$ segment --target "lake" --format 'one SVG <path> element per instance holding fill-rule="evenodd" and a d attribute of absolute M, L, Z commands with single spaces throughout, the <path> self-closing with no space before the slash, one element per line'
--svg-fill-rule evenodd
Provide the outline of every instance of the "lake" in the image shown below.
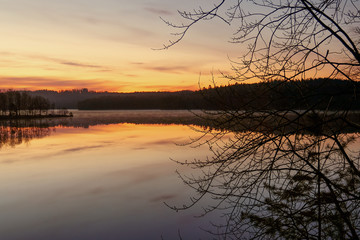
<path fill-rule="evenodd" d="M 151 116 L 158 116 L 170 113 L 162 111 L 122 111 L 84 112 L 74 111 L 74 119 L 60 119 L 25 121 L 17 123 L 21 127 L 14 127 L 7 122 L 1 129 L 0 168 L 0 239 L 10 240 L 15 239 L 145 239 L 178 239 L 179 232 L 184 239 L 208 239 L 209 235 L 199 228 L 209 228 L 210 216 L 203 218 L 196 218 L 202 211 L 199 206 L 186 211 L 175 212 L 167 207 L 164 202 L 170 205 L 180 205 L 189 202 L 189 198 L 193 193 L 189 187 L 185 186 L 175 172 L 182 167 L 172 160 L 184 160 L 204 157 L 209 154 L 207 146 L 196 148 L 182 145 L 201 134 L 185 125 L 169 124 L 143 124 L 125 123 L 118 118 L 134 115 L 136 119 L 151 121 Z M 178 118 L 178 114 L 191 117 L 187 111 L 174 111 L 169 114 Z"/>
<path fill-rule="evenodd" d="M 0 239 L 10 240 L 75 239 L 220 239 L 228 237 L 235 239 L 249 239 L 268 232 L 289 233 L 288 229 L 296 230 L 290 239 L 299 237 L 303 232 L 317 238 L 320 229 L 324 236 L 331 236 L 335 233 L 351 238 L 360 232 L 359 157 L 360 136 L 357 128 L 347 126 L 336 118 L 325 125 L 314 125 L 313 114 L 294 125 L 290 114 L 285 115 L 290 119 L 282 129 L 278 118 L 257 122 L 256 117 L 262 118 L 257 112 L 250 121 L 238 117 L 229 122 L 227 118 L 216 119 L 227 123 L 223 125 L 204 117 L 203 112 L 149 110 L 137 111 L 73 111 L 74 118 L 62 118 L 2 121 L 0 127 Z M 347 203 L 340 206 L 352 217 L 346 224 L 338 225 L 341 219 L 336 207 L 336 202 Z M 188 205 L 199 194 L 204 193 L 204 197 L 192 207 L 184 211 L 174 211 L 169 207 Z M 219 235 L 211 235 L 202 229 L 213 231 Z M 197 217 L 209 210 L 215 210 L 202 217 Z M 360 120 L 357 114 L 348 119 Z M 189 166 L 176 163 L 188 161 Z M 216 229 L 212 224 L 222 225 Z M 182 180 L 176 171 L 181 173 Z"/>

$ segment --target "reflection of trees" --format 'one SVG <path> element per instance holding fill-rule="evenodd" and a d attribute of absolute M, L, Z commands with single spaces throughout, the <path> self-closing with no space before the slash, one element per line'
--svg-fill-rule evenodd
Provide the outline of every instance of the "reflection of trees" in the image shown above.
<path fill-rule="evenodd" d="M 210 196 L 214 200 L 204 212 L 218 210 L 224 214 L 224 224 L 218 226 L 217 233 L 226 238 L 232 239 L 255 238 L 314 239 L 318 238 L 349 239 L 358 239 L 360 232 L 360 160 L 357 143 L 360 136 L 356 133 L 343 133 L 344 121 L 338 121 L 329 125 L 319 125 L 313 129 L 309 128 L 308 121 L 300 128 L 301 124 L 276 124 L 276 129 L 288 129 L 284 131 L 273 131 L 274 123 L 262 124 L 267 122 L 264 115 L 256 115 L 249 121 L 242 120 L 241 124 L 246 124 L 249 131 L 233 132 L 209 130 L 204 132 L 204 139 L 195 142 L 209 144 L 213 154 L 212 158 L 182 163 L 196 169 L 195 173 L 190 176 L 181 176 L 184 182 L 197 191 L 198 195 L 192 199 L 190 204 L 182 208 L 174 207 L 174 209 L 187 209 L 206 196 Z M 323 121 L 328 118 L 323 114 L 317 114 L 317 121 Z M 336 124 L 342 124 L 340 128 L 336 128 Z M 229 124 L 229 121 L 224 119 L 224 123 Z"/>
<path fill-rule="evenodd" d="M 172 124 L 193 125 L 202 126 L 206 128 L 211 125 L 207 119 L 198 117 L 188 111 L 174 112 L 170 112 L 170 113 L 157 111 L 153 112 L 142 112 L 137 111 L 124 113 L 120 112 L 110 112 L 105 113 L 91 112 L 77 114 L 74 118 L 50 118 L 22 119 L 4 120 L 0 122 L 0 148 L 4 146 L 14 146 L 19 144 L 28 142 L 35 138 L 40 138 L 48 136 L 58 127 L 85 128 L 98 125 L 104 125 L 124 123 L 143 124 Z"/>
<path fill-rule="evenodd" d="M 4 122 L 0 123 L 0 148 L 7 146 L 14 147 L 19 144 L 26 143 L 36 138 L 42 138 L 50 135 L 54 128 L 49 127 L 46 121 L 37 119 L 37 120 L 18 121 Z"/>
<path fill-rule="evenodd" d="M 220 210 L 224 213 L 225 221 L 219 229 L 219 236 L 228 239 L 359 239 L 360 231 L 360 154 L 358 144 L 359 134 L 346 134 L 347 130 L 359 132 L 359 119 L 350 112 L 358 97 L 358 89 L 353 83 L 359 79 L 360 60 L 359 45 L 359 25 L 360 20 L 359 1 L 290 0 L 286 1 L 260 0 L 234 1 L 222 0 L 213 5 L 203 6 L 191 12 L 179 11 L 185 22 L 178 24 L 166 23 L 176 29 L 175 38 L 165 48 L 169 47 L 181 41 L 190 28 L 201 21 L 217 19 L 236 27 L 232 41 L 240 45 L 246 51 L 240 58 L 232 62 L 233 74 L 224 77 L 231 82 L 245 83 L 253 80 L 268 83 L 244 96 L 235 91 L 219 92 L 219 98 L 211 97 L 214 102 L 223 103 L 223 110 L 210 117 L 217 117 L 217 129 L 233 129 L 234 133 L 231 137 L 224 135 L 224 131 L 204 131 L 203 143 L 208 143 L 213 153 L 213 158 L 182 163 L 199 170 L 191 177 L 181 176 L 185 182 L 200 194 L 189 205 L 179 209 L 187 209 L 208 195 L 215 201 L 204 211 Z M 353 92 L 340 104 L 335 100 L 344 93 L 339 89 L 326 93 L 323 84 L 318 85 L 315 92 L 304 84 L 307 78 L 321 77 L 325 80 L 340 78 L 353 85 Z M 297 88 L 288 89 L 288 81 Z"/>

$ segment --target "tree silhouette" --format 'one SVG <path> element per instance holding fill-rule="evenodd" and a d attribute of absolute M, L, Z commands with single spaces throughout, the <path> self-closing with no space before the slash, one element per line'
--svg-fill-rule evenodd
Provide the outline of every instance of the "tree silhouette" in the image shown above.
<path fill-rule="evenodd" d="M 48 111 L 50 108 L 54 108 L 54 105 L 50 104 L 49 100 L 43 97 L 39 96 L 31 96 L 26 92 L 12 91 L 10 90 L 6 92 L 0 92 L 0 105 L 1 115 L 6 115 L 11 118 L 27 117 L 32 116 L 32 117 L 37 116 L 49 116 Z M 62 116 L 67 116 L 67 112 L 63 114 L 58 114 L 57 116 L 64 115 Z"/>
<path fill-rule="evenodd" d="M 224 239 L 359 239 L 360 231 L 360 182 L 359 117 L 350 110 L 357 100 L 360 64 L 359 43 L 359 25 L 360 19 L 359 2 L 354 0 L 293 0 L 281 1 L 265 0 L 222 1 L 208 8 L 204 6 L 191 12 L 179 11 L 184 20 L 181 24 L 166 23 L 177 30 L 174 38 L 163 48 L 168 48 L 180 42 L 194 24 L 216 18 L 237 27 L 232 40 L 235 44 L 246 45 L 248 50 L 238 61 L 232 61 L 233 74 L 224 76 L 231 82 L 245 83 L 254 80 L 262 82 L 258 88 L 249 88 L 246 97 L 233 89 L 217 90 L 217 98 L 212 95 L 209 99 L 223 106 L 221 111 L 209 112 L 209 118 L 214 119 L 216 127 L 203 132 L 203 136 L 192 144 L 208 144 L 213 157 L 178 163 L 194 168 L 195 174 L 188 176 L 180 174 L 183 181 L 196 190 L 198 195 L 192 197 L 190 203 L 182 207 L 172 206 L 177 210 L 187 209 L 198 203 L 205 197 L 211 197 L 214 202 L 206 208 L 204 214 L 215 210 L 223 212 L 224 222 L 213 233 Z M 326 79 L 340 78 L 352 85 L 352 93 L 339 102 L 338 97 L 343 94 L 341 88 L 324 92 Z M 307 84 L 306 78 L 323 77 L 323 81 L 316 85 Z M 234 109 L 232 105 L 241 106 Z"/>

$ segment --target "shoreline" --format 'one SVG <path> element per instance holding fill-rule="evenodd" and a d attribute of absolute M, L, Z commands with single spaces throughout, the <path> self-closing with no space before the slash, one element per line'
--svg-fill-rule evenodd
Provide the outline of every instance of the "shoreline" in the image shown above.
<path fill-rule="evenodd" d="M 71 113 L 67 114 L 56 114 L 38 115 L 20 115 L 14 116 L 4 115 L 0 115 L 0 121 L 3 120 L 13 120 L 30 119 L 28 120 L 35 119 L 53 118 L 60 118 L 73 117 L 73 114 Z"/>

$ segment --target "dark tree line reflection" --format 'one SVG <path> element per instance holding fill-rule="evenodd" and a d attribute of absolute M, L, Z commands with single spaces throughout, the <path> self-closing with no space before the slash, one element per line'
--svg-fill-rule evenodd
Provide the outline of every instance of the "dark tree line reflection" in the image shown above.
<path fill-rule="evenodd" d="M 20 125 L 11 125 L 13 124 L 7 125 L 1 125 L 0 123 L 0 149 L 5 146 L 15 147 L 17 145 L 24 144 L 22 143 L 27 143 L 33 139 L 42 138 L 48 136 L 54 131 L 55 131 L 55 128 L 49 126 L 45 124 L 46 125 L 40 124 L 34 124 L 34 121 L 32 124 Z"/>
<path fill-rule="evenodd" d="M 259 110 L 255 112 L 243 111 L 226 111 L 210 112 L 206 115 L 183 114 L 183 124 L 189 124 L 203 134 L 192 144 L 207 144 L 212 152 L 212 157 L 179 163 L 193 168 L 194 172 L 188 176 L 181 174 L 182 181 L 198 192 L 185 207 L 173 206 L 177 210 L 186 209 L 196 204 L 202 204 L 202 199 L 211 199 L 205 207 L 205 213 L 216 211 L 223 215 L 215 229 L 209 229 L 218 239 L 358 239 L 360 232 L 360 185 L 359 118 L 357 113 L 343 111 L 329 112 L 313 109 L 306 111 L 279 111 Z M 49 136 L 58 127 L 87 127 L 100 124 L 110 124 L 127 122 L 138 123 L 153 123 L 164 124 L 182 120 L 177 111 L 166 119 L 163 114 L 150 119 L 144 112 L 135 114 L 119 112 L 104 114 L 84 112 L 75 114 L 74 118 L 64 119 L 32 119 L 0 122 L 0 147 L 13 146 L 31 141 L 33 139 Z M 197 120 L 191 122 L 191 117 Z"/>
<path fill-rule="evenodd" d="M 360 20 L 359 1 L 352 0 L 342 1 L 293 0 L 283 1 L 266 0 L 232 1 L 225 0 L 209 4 L 205 3 L 191 11 L 178 11 L 183 21 L 176 23 L 165 21 L 174 30 L 172 39 L 165 45 L 165 49 L 177 44 L 189 33 L 189 29 L 200 23 L 216 19 L 232 26 L 233 35 L 230 41 L 238 45 L 241 55 L 231 60 L 232 72 L 221 75 L 229 82 L 246 83 L 260 81 L 265 86 L 245 94 L 232 90 L 218 91 L 219 97 L 210 96 L 210 100 L 225 105 L 216 114 L 209 113 L 210 118 L 216 118 L 216 128 L 224 131 L 203 131 L 203 136 L 193 144 L 208 144 L 213 156 L 208 158 L 179 163 L 194 168 L 193 176 L 180 175 L 185 183 L 198 192 L 186 207 L 173 207 L 177 210 L 189 208 L 203 199 L 213 199 L 204 212 L 219 211 L 223 214 L 223 223 L 213 233 L 218 239 L 360 239 L 360 177 L 359 118 L 351 110 L 358 109 L 360 66 Z M 328 79 L 344 79 L 352 90 L 347 93 L 338 87 L 327 89 Z M 319 85 L 303 84 L 307 78 L 325 77 Z M 214 37 L 218 31 L 214 27 Z M 214 75 L 212 81 L 217 85 Z"/>
<path fill-rule="evenodd" d="M 89 111 L 82 112 L 80 111 L 75 113 L 73 118 L 45 118 L 23 119 L 18 119 L 4 120 L 0 121 L 0 148 L 4 146 L 14 146 L 31 141 L 32 139 L 50 136 L 58 127 L 67 128 L 87 128 L 98 125 L 121 124 L 127 123 L 134 124 L 155 124 L 164 125 L 175 124 L 199 126 L 204 129 L 216 127 L 211 121 L 203 116 L 201 118 L 199 110 L 196 115 L 192 112 L 186 111 L 126 111 L 107 111 L 103 112 Z"/>
<path fill-rule="evenodd" d="M 185 184 L 196 190 L 197 194 L 183 207 L 171 206 L 174 210 L 184 210 L 201 203 L 205 199 L 204 214 L 215 211 L 222 213 L 221 224 L 217 224 L 215 229 L 208 230 L 220 239 L 359 239 L 360 231 L 360 157 L 359 147 L 360 141 L 359 128 L 354 127 L 360 122 L 352 120 L 359 118 L 354 114 L 344 112 L 330 113 L 312 110 L 306 113 L 301 111 L 283 112 L 259 112 L 218 112 L 217 125 L 227 126 L 218 131 L 214 128 L 198 129 L 204 133 L 191 144 L 207 144 L 212 153 L 211 157 L 178 163 L 193 168 L 191 175 L 179 174 Z"/>

